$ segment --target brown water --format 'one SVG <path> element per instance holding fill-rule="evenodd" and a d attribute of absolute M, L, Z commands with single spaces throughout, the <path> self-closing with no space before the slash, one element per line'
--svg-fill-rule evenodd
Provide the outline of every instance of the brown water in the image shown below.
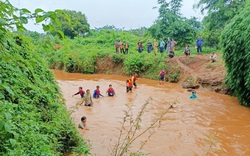
<path fill-rule="evenodd" d="M 161 123 L 160 128 L 156 129 L 154 134 L 144 148 L 143 152 L 153 156 L 204 156 L 208 155 L 231 156 L 250 156 L 250 109 L 239 105 L 236 98 L 208 91 L 197 90 L 198 99 L 194 100 L 188 98 L 190 93 L 183 89 L 178 84 L 166 83 L 160 86 L 157 81 L 145 79 L 138 79 L 138 88 L 129 93 L 125 93 L 125 81 L 127 77 L 111 75 L 93 75 L 71 74 L 56 70 L 53 70 L 65 99 L 67 107 L 69 110 L 80 100 L 80 96 L 71 97 L 77 91 L 79 86 L 83 86 L 84 90 L 90 89 L 92 94 L 96 85 L 101 85 L 101 93 L 105 95 L 108 85 L 112 84 L 117 94 L 117 97 L 105 97 L 94 100 L 94 107 L 89 107 L 81 106 L 71 115 L 77 126 L 82 115 L 87 116 L 88 131 L 79 130 L 83 137 L 89 140 L 92 145 L 91 153 L 100 156 L 110 156 L 110 148 L 118 136 L 119 132 L 121 117 L 124 117 L 122 110 L 126 110 L 125 104 L 130 103 L 134 103 L 133 111 L 136 113 L 149 97 L 152 98 L 142 122 L 142 129 L 149 125 L 151 120 L 165 109 L 169 107 L 172 102 L 177 98 L 178 102 L 175 108 L 165 115 Z M 134 149 L 138 148 L 140 141 L 146 139 L 148 135 L 145 135 L 134 144 Z"/>

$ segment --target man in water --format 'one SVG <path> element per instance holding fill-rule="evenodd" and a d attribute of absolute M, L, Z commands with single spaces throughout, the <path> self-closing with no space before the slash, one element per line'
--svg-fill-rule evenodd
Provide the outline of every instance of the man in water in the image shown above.
<path fill-rule="evenodd" d="M 91 96 L 90 90 L 88 88 L 86 91 L 86 95 L 85 93 L 82 103 L 81 101 L 81 106 L 84 102 L 85 106 L 93 106 L 93 102 Z"/>
<path fill-rule="evenodd" d="M 189 98 L 192 99 L 197 99 L 198 98 L 196 94 L 196 91 L 194 90 L 192 90 L 192 93 Z"/>

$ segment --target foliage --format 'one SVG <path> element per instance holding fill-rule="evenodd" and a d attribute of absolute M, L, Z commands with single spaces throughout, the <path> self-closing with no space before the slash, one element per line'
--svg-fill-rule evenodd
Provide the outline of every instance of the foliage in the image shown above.
<path fill-rule="evenodd" d="M 203 24 L 204 29 L 202 31 L 203 36 L 206 40 L 205 44 L 208 46 L 213 47 L 219 48 L 220 39 L 220 35 L 222 31 L 226 25 L 233 17 L 237 15 L 243 6 L 245 1 L 246 0 L 199 0 L 195 6 L 196 8 L 200 8 L 202 13 L 207 12 L 207 16 L 204 17 Z"/>
<path fill-rule="evenodd" d="M 62 31 L 64 34 L 65 35 L 71 38 L 73 38 L 77 36 L 82 36 L 86 35 L 90 31 L 86 16 L 82 13 L 80 12 L 68 10 L 63 10 L 63 14 L 61 14 L 58 16 L 56 21 L 51 21 L 51 23 L 50 24 L 56 27 L 58 31 L 59 30 Z M 54 35 L 61 35 L 56 31 L 52 30 L 51 33 Z M 59 23 L 61 24 L 58 24 Z"/>
<path fill-rule="evenodd" d="M 125 67 L 125 73 L 129 75 L 131 75 L 135 72 L 139 74 L 142 74 L 140 73 L 144 72 L 151 67 L 154 63 L 154 61 L 149 57 L 146 56 L 149 55 L 145 53 L 139 54 L 141 53 L 135 53 L 137 54 L 133 54 L 127 55 L 129 56 L 125 59 L 124 63 Z"/>
<path fill-rule="evenodd" d="M 82 140 L 71 121 L 69 116 L 64 106 L 64 102 L 51 72 L 47 67 L 45 62 L 39 53 L 37 53 L 35 47 L 28 38 L 24 37 L 23 33 L 13 33 L 13 30 L 21 31 L 25 30 L 23 25 L 28 23 L 28 19 L 35 19 L 36 23 L 40 23 L 45 20 L 56 20 L 56 16 L 60 14 L 60 10 L 46 12 L 39 8 L 33 13 L 23 7 L 22 9 L 14 8 L 8 0 L 0 1 L 1 12 L 0 13 L 0 46 L 1 50 L 0 57 L 0 140 L 0 155 L 60 155 L 65 154 L 74 150 L 84 154 L 88 154 L 89 150 L 86 143 Z M 44 30 L 54 29 L 54 26 L 42 24 Z M 32 34 L 34 38 L 40 36 L 36 33 Z"/>
<path fill-rule="evenodd" d="M 197 32 L 200 28 L 200 24 L 196 18 L 194 18 L 188 19 L 181 16 L 180 11 L 181 4 L 182 0 L 172 0 L 169 2 L 164 1 L 166 0 L 158 0 L 158 4 L 160 4 L 159 12 L 159 16 L 158 18 L 152 26 L 148 30 L 150 34 L 156 38 L 164 38 L 164 40 L 168 39 L 165 37 L 175 38 L 179 44 L 183 46 L 183 45 L 192 43 L 194 39 L 197 35 Z"/>
<path fill-rule="evenodd" d="M 232 19 L 232 20 L 225 28 L 222 34 L 222 44 L 224 53 L 223 57 L 224 57 L 227 69 L 227 76 L 226 83 L 229 88 L 233 90 L 238 98 L 240 103 L 246 106 L 250 106 L 250 50 L 249 43 L 250 33 L 249 35 L 250 28 L 249 24 L 250 20 L 248 17 L 250 13 L 250 0 L 244 8 L 236 17 Z"/>
<path fill-rule="evenodd" d="M 18 34 L 8 33 L 7 31 L 1 41 L 5 46 L 8 41 L 8 47 L 1 46 L 0 61 L 0 133 L 0 155 L 59 155 L 70 152 L 74 148 L 82 146 L 81 148 L 81 152 L 87 154 L 88 150 L 87 146 L 80 137 L 66 110 L 58 87 L 51 71 L 45 66 L 46 64 L 39 54 L 34 51 L 30 48 L 31 43 L 23 37 L 22 47 L 16 43 L 15 36 Z"/>

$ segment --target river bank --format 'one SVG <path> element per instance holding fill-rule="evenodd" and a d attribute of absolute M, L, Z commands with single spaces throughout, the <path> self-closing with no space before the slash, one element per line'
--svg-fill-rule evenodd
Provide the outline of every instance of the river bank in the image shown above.
<path fill-rule="evenodd" d="M 224 82 L 226 74 L 226 72 L 222 58 L 222 54 L 218 54 L 217 61 L 212 63 L 209 58 L 210 55 L 206 54 L 207 55 L 195 55 L 190 57 L 182 56 L 177 56 L 171 59 L 167 58 L 165 61 L 167 68 L 167 81 L 174 82 L 179 84 L 185 88 L 195 88 L 196 85 L 204 89 L 224 94 L 231 94 L 227 87 L 226 87 Z M 118 63 L 113 62 L 111 58 L 107 57 L 100 59 L 102 58 L 97 59 L 96 68 L 96 74 L 101 74 L 126 75 L 124 72 L 124 66 L 122 62 Z M 146 77 L 153 77 L 157 78 L 158 71 L 154 72 L 157 76 L 148 75 L 145 73 L 143 73 L 139 76 L 143 78 Z"/>

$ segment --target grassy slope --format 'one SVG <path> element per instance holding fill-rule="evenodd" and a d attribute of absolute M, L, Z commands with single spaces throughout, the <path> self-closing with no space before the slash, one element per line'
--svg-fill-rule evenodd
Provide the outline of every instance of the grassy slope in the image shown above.
<path fill-rule="evenodd" d="M 81 152 L 88 153 L 88 149 L 86 144 L 79 136 L 66 110 L 58 87 L 51 71 L 49 70 L 41 56 L 31 49 L 32 45 L 29 43 L 24 43 L 28 40 L 23 39 L 22 47 L 17 45 L 13 40 L 12 34 L 5 34 L 6 40 L 2 39 L 3 45 L 1 45 L 0 62 L 0 155 L 59 155 L 70 152 L 74 149 L 80 149 Z M 8 39 L 10 45 L 6 44 Z"/>

